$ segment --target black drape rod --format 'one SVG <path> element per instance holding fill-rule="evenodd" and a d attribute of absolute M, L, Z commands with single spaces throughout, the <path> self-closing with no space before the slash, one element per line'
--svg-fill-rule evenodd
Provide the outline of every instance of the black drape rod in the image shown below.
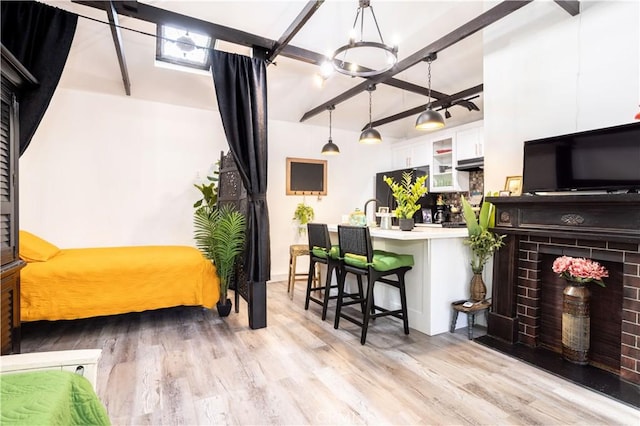
<path fill-rule="evenodd" d="M 144 35 L 163 40 L 168 41 L 176 42 L 177 41 L 169 38 L 163 37 L 143 31 L 127 27 L 120 25 L 113 24 L 109 22 L 76 13 L 67 11 L 68 13 L 76 15 L 78 17 L 93 21 L 125 30 L 126 30 Z M 213 51 L 216 49 L 205 46 L 198 46 L 194 44 L 194 48 L 204 49 Z"/>

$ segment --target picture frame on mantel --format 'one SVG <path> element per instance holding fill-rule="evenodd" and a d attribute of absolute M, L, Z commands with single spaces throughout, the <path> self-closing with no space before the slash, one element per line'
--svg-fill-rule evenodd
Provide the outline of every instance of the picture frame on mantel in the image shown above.
<path fill-rule="evenodd" d="M 520 196 L 522 193 L 522 176 L 508 176 L 506 179 L 504 190 L 509 191 L 510 195 L 515 196 Z"/>

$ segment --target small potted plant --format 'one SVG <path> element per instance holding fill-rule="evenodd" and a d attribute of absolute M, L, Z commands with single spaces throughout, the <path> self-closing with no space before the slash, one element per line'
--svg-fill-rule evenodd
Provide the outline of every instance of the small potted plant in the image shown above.
<path fill-rule="evenodd" d="M 310 222 L 314 219 L 314 211 L 312 207 L 303 202 L 298 204 L 295 211 L 294 210 L 293 220 L 297 222 L 298 226 L 298 230 L 299 234 L 303 234 L 306 230 L 306 224 Z"/>
<path fill-rule="evenodd" d="M 483 301 L 486 296 L 486 288 L 482 276 L 484 266 L 494 252 L 504 245 L 503 239 L 506 235 L 498 235 L 488 230 L 495 225 L 495 207 L 491 202 L 483 201 L 478 219 L 467 199 L 461 197 L 463 212 L 469 235 L 464 243 L 470 247 L 472 253 L 471 266 L 473 274 L 471 285 L 471 300 L 475 302 Z"/>
<path fill-rule="evenodd" d="M 391 188 L 393 196 L 397 203 L 397 207 L 394 211 L 394 215 L 399 219 L 399 226 L 402 231 L 411 231 L 414 226 L 414 222 L 413 215 L 422 208 L 417 201 L 429 191 L 425 185 L 428 175 L 418 177 L 413 181 L 413 172 L 403 172 L 402 179 L 400 183 L 394 181 L 391 177 L 385 176 L 383 178 L 384 182 Z"/>
<path fill-rule="evenodd" d="M 220 282 L 220 298 L 217 304 L 218 313 L 222 317 L 228 316 L 231 310 L 231 302 L 226 295 L 235 271 L 237 257 L 243 252 L 246 235 L 246 220 L 243 214 L 238 211 L 229 203 L 219 208 L 213 209 L 205 206 L 197 209 L 195 213 L 194 224 L 195 232 L 194 236 L 197 248 L 209 259 L 214 263 Z"/>

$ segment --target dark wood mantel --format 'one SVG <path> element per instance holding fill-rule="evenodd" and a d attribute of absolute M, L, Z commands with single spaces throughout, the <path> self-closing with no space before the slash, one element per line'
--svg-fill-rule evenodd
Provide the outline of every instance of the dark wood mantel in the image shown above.
<path fill-rule="evenodd" d="M 590 258 L 616 265 L 620 272 L 616 274 L 618 283 L 610 282 L 619 288 L 622 300 L 620 304 L 619 369 L 620 376 L 634 383 L 640 383 L 640 289 L 640 194 L 623 194 L 525 196 L 513 197 L 492 197 L 486 199 L 496 205 L 496 223 L 494 231 L 500 234 L 506 234 L 505 245 L 494 255 L 492 297 L 492 310 L 488 319 L 488 335 L 512 346 L 518 343 L 533 347 L 540 345 L 541 314 L 540 299 L 548 266 L 541 266 L 552 256 L 564 255 Z"/>

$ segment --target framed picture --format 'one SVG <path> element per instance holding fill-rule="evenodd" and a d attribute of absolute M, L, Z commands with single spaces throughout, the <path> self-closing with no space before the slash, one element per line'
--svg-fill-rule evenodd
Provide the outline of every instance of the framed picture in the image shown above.
<path fill-rule="evenodd" d="M 504 190 L 509 191 L 512 195 L 517 196 L 521 195 L 522 189 L 522 176 L 510 176 L 506 178 L 505 186 Z"/>

